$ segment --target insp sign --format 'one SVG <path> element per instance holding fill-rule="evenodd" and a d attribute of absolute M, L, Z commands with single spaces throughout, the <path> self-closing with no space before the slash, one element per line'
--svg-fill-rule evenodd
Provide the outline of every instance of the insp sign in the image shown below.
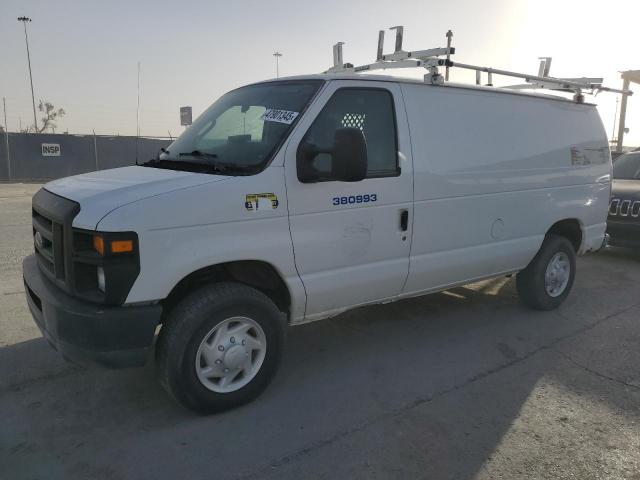
<path fill-rule="evenodd" d="M 42 143 L 41 146 L 41 155 L 44 156 L 60 156 L 61 152 L 60 145 L 58 144 L 46 143 Z"/>

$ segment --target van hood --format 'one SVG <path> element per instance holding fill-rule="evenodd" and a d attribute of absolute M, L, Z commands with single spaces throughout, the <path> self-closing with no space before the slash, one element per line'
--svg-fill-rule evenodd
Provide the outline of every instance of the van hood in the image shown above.
<path fill-rule="evenodd" d="M 86 229 L 95 229 L 100 220 L 110 212 L 119 207 L 150 197 L 174 191 L 209 183 L 229 180 L 234 177 L 171 170 L 137 166 L 131 166 L 88 173 L 73 176 L 53 181 L 43 187 L 50 192 L 80 203 L 80 212 L 73 221 L 73 226 Z"/>

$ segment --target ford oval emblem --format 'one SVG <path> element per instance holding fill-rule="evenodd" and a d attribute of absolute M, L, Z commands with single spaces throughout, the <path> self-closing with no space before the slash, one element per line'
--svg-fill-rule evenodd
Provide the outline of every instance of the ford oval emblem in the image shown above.
<path fill-rule="evenodd" d="M 43 238 L 40 232 L 36 232 L 34 237 L 34 241 L 36 245 L 39 249 L 42 249 L 43 247 Z"/>

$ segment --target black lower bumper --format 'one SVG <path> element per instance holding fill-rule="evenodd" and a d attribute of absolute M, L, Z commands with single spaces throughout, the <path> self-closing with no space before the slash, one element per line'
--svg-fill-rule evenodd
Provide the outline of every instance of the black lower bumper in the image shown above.
<path fill-rule="evenodd" d="M 68 295 L 54 285 L 41 273 L 35 255 L 31 255 L 23 260 L 23 272 L 28 306 L 36 323 L 49 343 L 67 359 L 80 363 L 91 363 L 113 368 L 119 368 L 141 366 L 145 364 L 163 308 L 157 305 L 109 307 L 79 300 Z"/>
<path fill-rule="evenodd" d="M 640 248 L 640 221 L 637 219 L 633 219 L 637 221 L 631 222 L 632 221 L 625 222 L 608 220 L 607 227 L 607 234 L 610 234 L 609 245 L 614 246 L 628 248 Z"/>

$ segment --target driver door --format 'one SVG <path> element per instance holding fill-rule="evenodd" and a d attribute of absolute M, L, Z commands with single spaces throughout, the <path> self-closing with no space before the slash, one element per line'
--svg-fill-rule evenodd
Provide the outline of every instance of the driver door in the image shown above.
<path fill-rule="evenodd" d="M 399 88 L 393 83 L 364 81 L 331 81 L 319 95 L 292 135 L 285 154 L 285 170 L 290 226 L 297 269 L 307 292 L 306 320 L 325 317 L 354 306 L 393 298 L 401 292 L 408 274 L 413 202 L 412 159 L 405 112 Z M 366 179 L 355 182 L 321 180 L 314 183 L 303 183 L 299 180 L 296 163 L 299 145 L 307 143 L 330 149 L 337 128 L 358 127 L 364 135 L 367 145 L 368 168 Z M 313 167 L 321 174 L 330 169 L 332 156 L 322 152 L 313 161 Z"/>

